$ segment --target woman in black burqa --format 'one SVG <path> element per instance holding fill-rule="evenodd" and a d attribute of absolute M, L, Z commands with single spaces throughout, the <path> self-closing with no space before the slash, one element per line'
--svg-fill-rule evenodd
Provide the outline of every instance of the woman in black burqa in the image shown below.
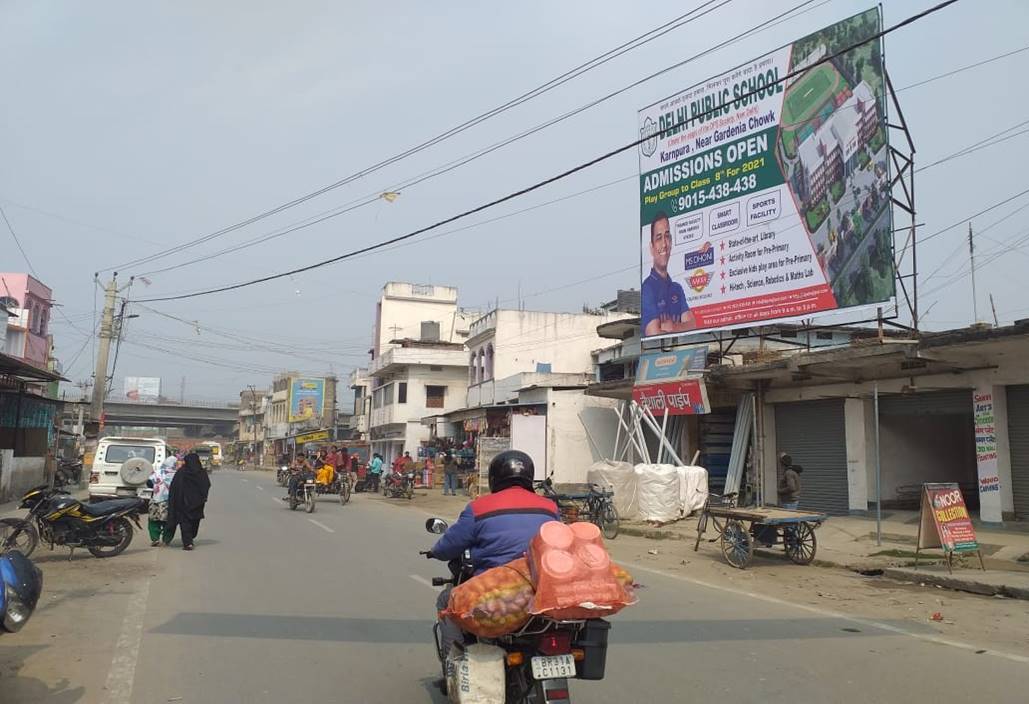
<path fill-rule="evenodd" d="M 206 503 L 211 483 L 208 475 L 196 453 L 190 453 L 185 456 L 182 468 L 178 470 L 169 490 L 168 513 L 168 523 L 172 526 L 179 525 L 184 549 L 192 550 L 200 522 L 204 517 L 204 507 Z"/>

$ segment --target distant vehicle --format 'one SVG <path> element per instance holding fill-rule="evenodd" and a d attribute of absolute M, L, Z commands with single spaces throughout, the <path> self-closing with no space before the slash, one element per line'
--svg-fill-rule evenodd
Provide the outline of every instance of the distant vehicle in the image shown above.
<path fill-rule="evenodd" d="M 89 481 L 89 493 L 91 502 L 114 498 L 137 497 L 146 491 L 146 482 L 154 468 L 160 465 L 168 455 L 168 447 L 162 438 L 106 437 L 99 440 L 92 466 Z"/>
<path fill-rule="evenodd" d="M 219 442 L 208 441 L 203 443 L 203 446 L 209 447 L 211 451 L 211 464 L 216 467 L 221 465 L 222 461 L 222 448 Z"/>
<path fill-rule="evenodd" d="M 196 446 L 191 450 L 198 455 L 202 465 L 208 472 L 212 471 L 213 465 L 213 453 L 211 447 L 205 444 Z"/>

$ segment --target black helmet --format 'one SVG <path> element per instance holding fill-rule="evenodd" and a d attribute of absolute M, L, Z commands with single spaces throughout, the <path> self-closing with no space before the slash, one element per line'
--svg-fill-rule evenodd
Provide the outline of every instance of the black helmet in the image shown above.
<path fill-rule="evenodd" d="M 534 464 L 530 456 L 522 451 L 514 450 L 508 450 L 500 453 L 494 457 L 489 466 L 488 477 L 490 492 L 497 492 L 515 486 L 520 486 L 531 491 L 533 487 L 533 481 L 535 473 Z"/>

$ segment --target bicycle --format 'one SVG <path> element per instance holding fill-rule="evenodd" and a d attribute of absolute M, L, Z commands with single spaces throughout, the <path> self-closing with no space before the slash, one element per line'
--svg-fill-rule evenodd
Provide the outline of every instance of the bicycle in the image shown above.
<path fill-rule="evenodd" d="M 536 482 L 536 488 L 542 490 L 542 494 L 554 500 L 558 506 L 563 522 L 572 522 L 583 520 L 594 523 L 602 532 L 606 539 L 616 539 L 620 529 L 620 518 L 613 503 L 614 492 L 591 483 L 586 494 L 560 494 L 554 490 L 552 481 L 549 477 L 541 482 Z"/>

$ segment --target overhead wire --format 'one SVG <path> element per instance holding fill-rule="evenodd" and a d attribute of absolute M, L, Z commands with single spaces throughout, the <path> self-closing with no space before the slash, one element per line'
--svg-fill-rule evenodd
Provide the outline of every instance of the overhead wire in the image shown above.
<path fill-rule="evenodd" d="M 924 85 L 945 78 L 950 77 L 959 73 L 979 67 L 1029 50 L 1029 45 L 1022 47 L 993 57 L 940 74 L 916 82 L 897 89 L 896 92 L 901 92 Z"/>
<path fill-rule="evenodd" d="M 734 0 L 707 0 L 688 12 L 606 52 L 523 94 L 441 133 L 415 146 L 304 195 L 204 236 L 153 254 L 103 269 L 105 271 L 138 265 L 198 245 L 247 226 L 365 177 L 390 165 L 433 146 L 487 120 L 549 91 L 632 50 L 640 47 L 674 30 L 727 5 Z"/>
<path fill-rule="evenodd" d="M 185 262 L 141 273 L 145 276 L 165 272 L 234 252 L 311 227 L 380 200 L 383 192 L 402 192 L 414 186 L 447 173 L 509 145 L 535 134 L 605 102 L 651 80 L 737 42 L 815 9 L 833 0 L 824 0 L 816 5 L 803 9 L 815 0 L 806 0 L 785 11 L 716 45 L 581 106 L 493 144 L 482 148 L 410 179 L 396 183 L 369 195 L 305 218 L 271 232 L 214 253 Z"/>
<path fill-rule="evenodd" d="M 332 264 L 409 239 L 523 196 L 589 168 L 636 147 L 651 137 L 647 136 L 630 142 L 550 177 L 496 199 L 410 232 L 327 259 L 290 270 L 216 288 L 183 294 L 138 299 L 143 302 L 179 300 L 234 290 L 301 273 Z M 946 0 L 874 34 L 867 38 L 818 60 L 811 65 L 788 73 L 784 76 L 759 88 L 737 96 L 732 100 L 740 100 L 752 97 L 760 91 L 765 91 L 770 87 L 789 80 L 839 56 L 870 42 L 876 40 L 953 4 L 959 0 Z M 688 118 L 693 120 L 723 109 L 725 105 L 719 104 L 702 113 Z M 680 124 L 667 127 L 672 130 Z"/>

